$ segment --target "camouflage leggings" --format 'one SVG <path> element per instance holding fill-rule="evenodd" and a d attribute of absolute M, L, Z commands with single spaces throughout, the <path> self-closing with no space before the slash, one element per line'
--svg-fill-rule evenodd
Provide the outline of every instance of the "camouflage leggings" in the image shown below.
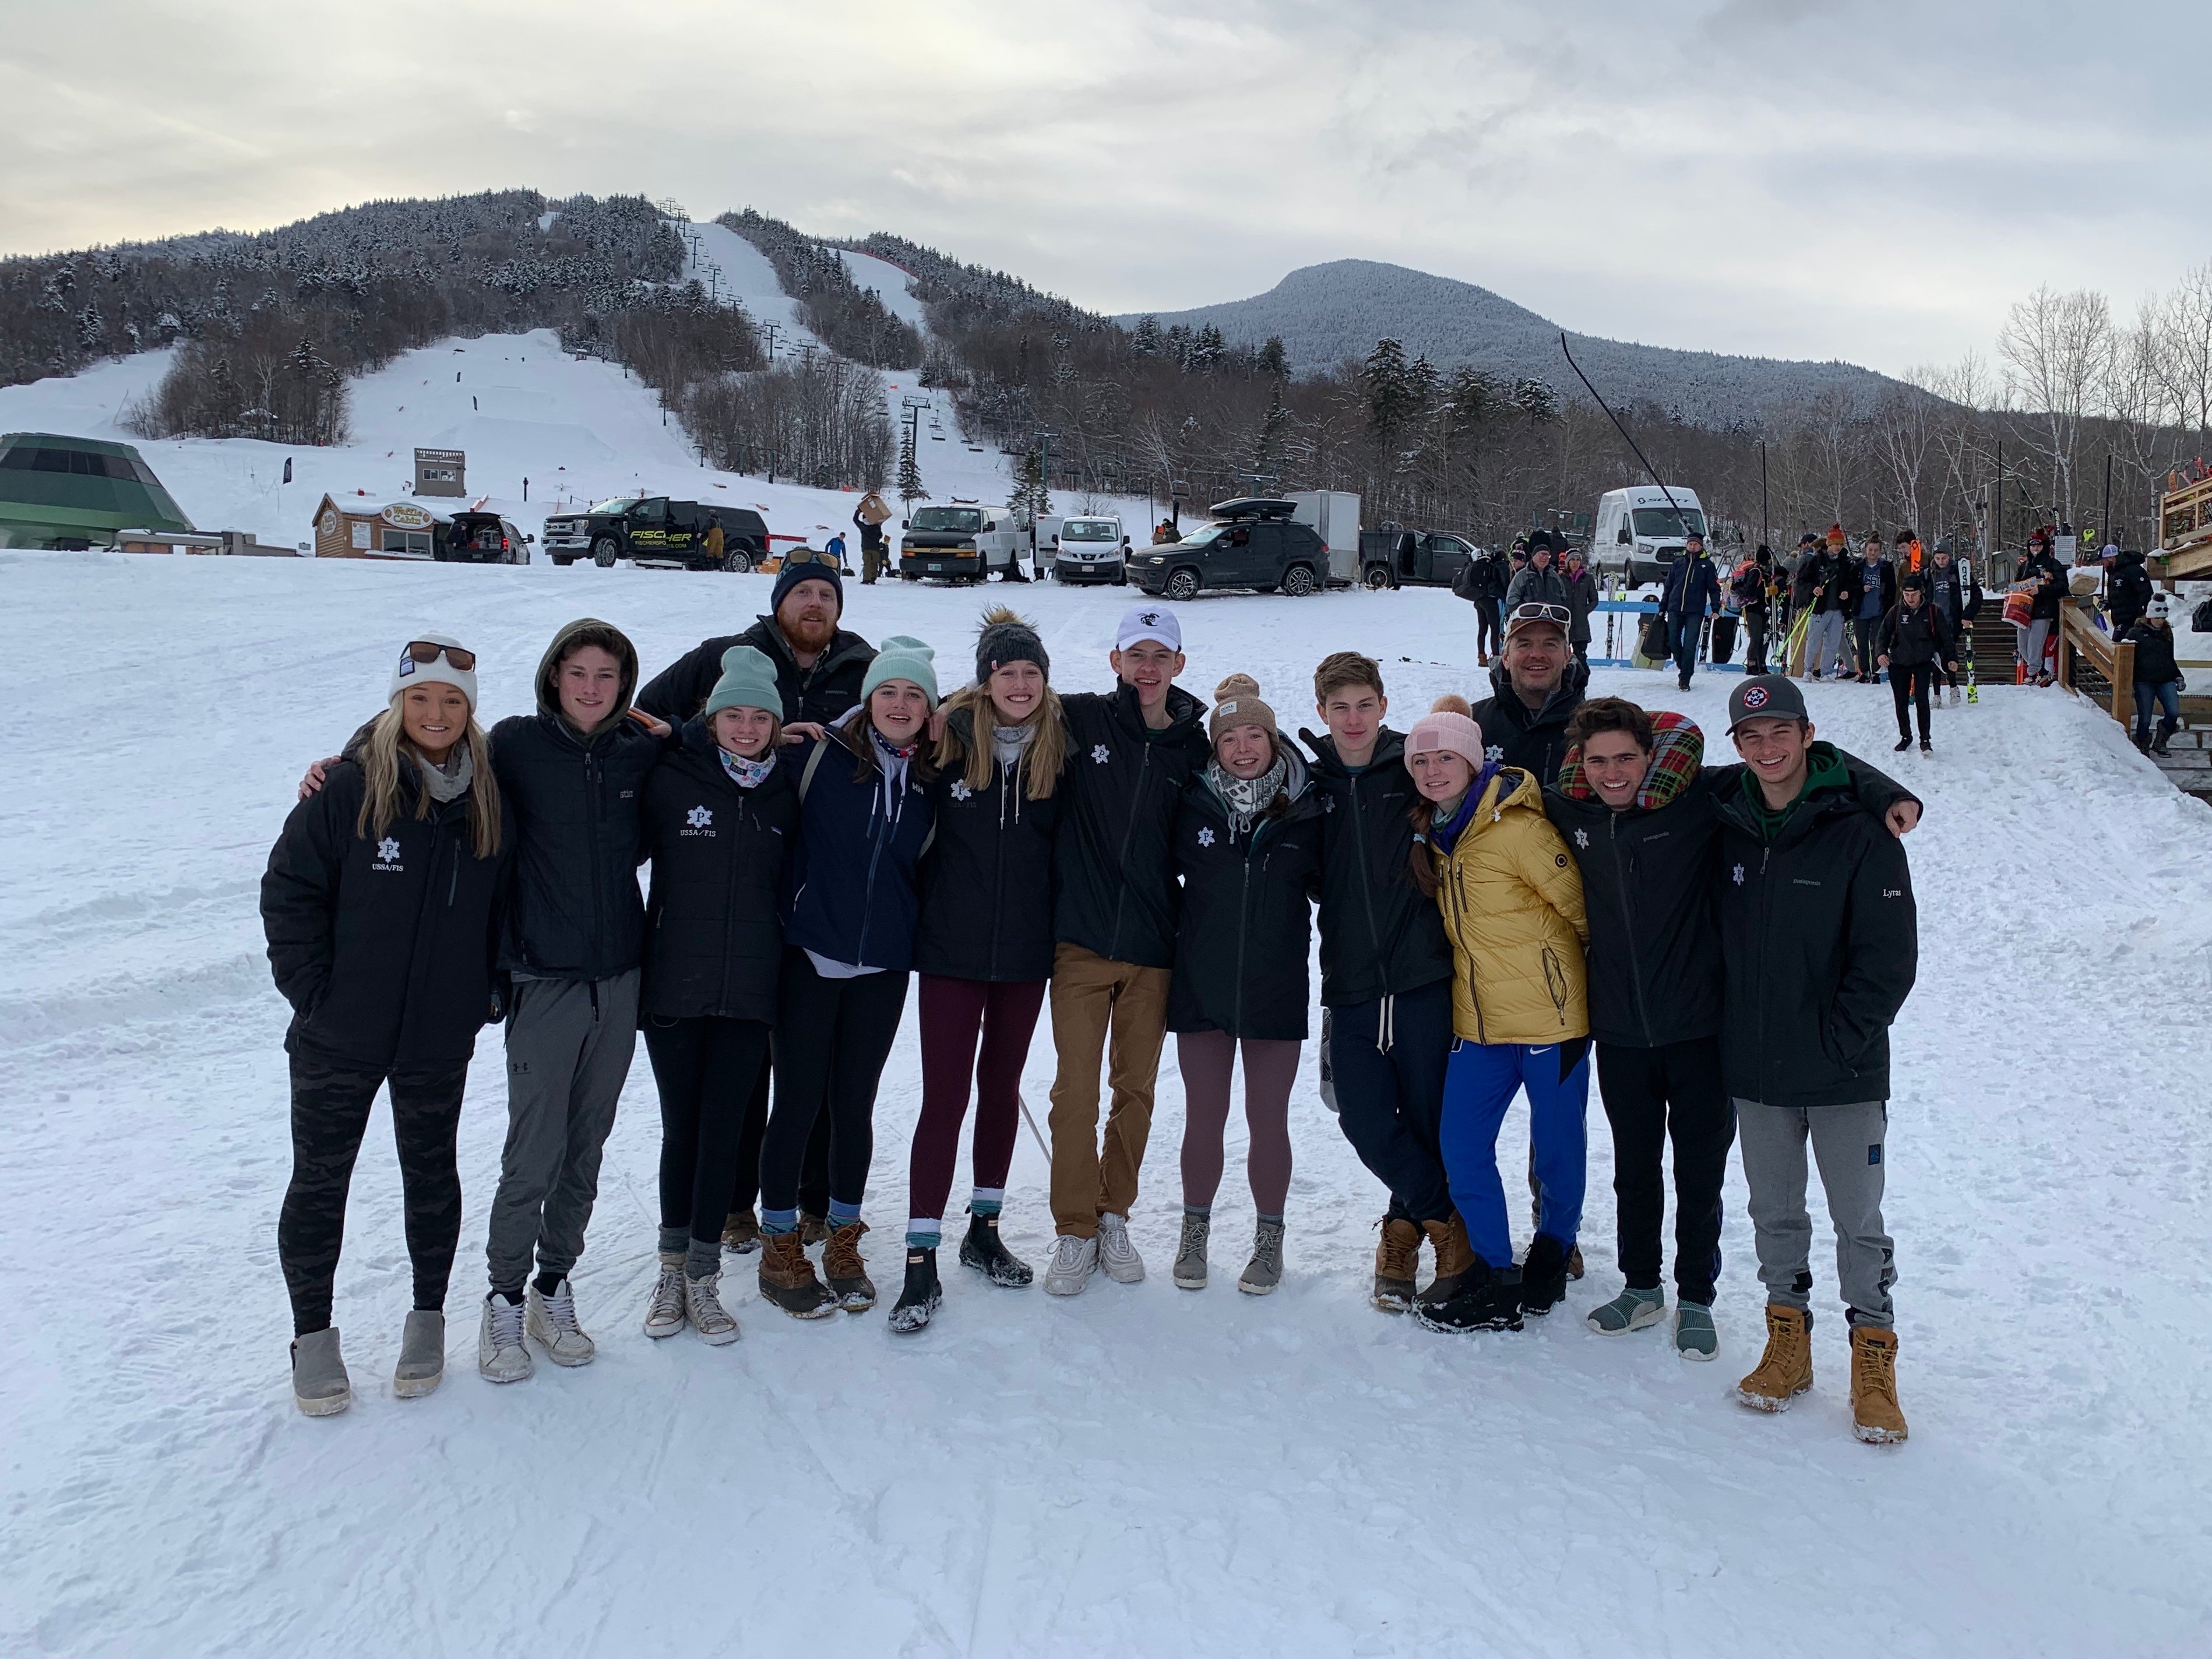
<path fill-rule="evenodd" d="M 334 1067 L 295 1056 L 291 1060 L 291 1126 L 295 1164 L 278 1223 L 278 1250 L 293 1308 L 296 1335 L 328 1328 L 350 1179 L 382 1074 Z M 467 1070 L 465 1064 L 392 1074 L 388 1083 L 404 1195 L 404 1226 L 414 1275 L 414 1308 L 442 1309 L 459 1231 L 461 1194 L 456 1158 L 456 1136 Z"/>

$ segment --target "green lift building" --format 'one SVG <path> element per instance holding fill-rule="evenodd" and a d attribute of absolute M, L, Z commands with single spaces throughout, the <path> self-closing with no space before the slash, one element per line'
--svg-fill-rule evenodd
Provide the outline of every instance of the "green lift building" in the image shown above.
<path fill-rule="evenodd" d="M 136 449 L 125 444 L 46 433 L 0 434 L 0 547 L 75 550 L 113 546 L 118 532 L 126 529 L 190 533 L 195 528 Z"/>

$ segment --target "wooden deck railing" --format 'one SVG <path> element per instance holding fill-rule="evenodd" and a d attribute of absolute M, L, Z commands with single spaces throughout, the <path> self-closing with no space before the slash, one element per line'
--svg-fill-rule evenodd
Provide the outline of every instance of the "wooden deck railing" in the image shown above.
<path fill-rule="evenodd" d="M 2075 659 L 2078 653 L 2109 685 L 2109 713 L 2125 726 L 2132 718 L 2135 645 L 2123 641 L 2116 642 L 2094 625 L 2085 605 L 2070 600 L 2062 608 L 2058 673 L 2059 683 L 2069 690 L 2076 689 Z"/>

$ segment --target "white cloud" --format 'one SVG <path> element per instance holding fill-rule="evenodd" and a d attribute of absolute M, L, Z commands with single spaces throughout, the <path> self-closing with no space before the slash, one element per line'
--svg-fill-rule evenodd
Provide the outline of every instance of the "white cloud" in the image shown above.
<path fill-rule="evenodd" d="M 86 0 L 13 18 L 0 70 L 0 245 L 15 252 L 228 225 L 252 228 L 368 197 L 509 186 L 673 194 L 699 214 L 748 204 L 825 233 L 890 229 L 1005 268 L 1102 309 L 1169 308 L 1257 292 L 1295 265 L 1350 254 L 1398 261 L 1486 285 L 1575 328 L 1670 344 L 1857 360 L 1887 369 L 1988 343 L 2009 300 L 2041 283 L 2104 287 L 2124 302 L 2206 258 L 2181 158 L 2202 153 L 2212 118 L 2198 100 L 2140 98 L 2156 40 L 2188 39 L 2196 13 L 2176 0 L 2093 9 L 2043 0 L 1903 5 L 1890 0 L 1487 0 L 1310 3 L 849 0 L 838 6 L 675 0 L 612 9 L 576 0 L 403 0 L 371 9 L 216 0 L 185 13 L 144 0 Z"/>

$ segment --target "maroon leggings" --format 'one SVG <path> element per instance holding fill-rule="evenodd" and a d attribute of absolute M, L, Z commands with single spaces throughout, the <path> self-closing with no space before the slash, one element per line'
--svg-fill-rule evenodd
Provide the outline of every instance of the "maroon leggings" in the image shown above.
<path fill-rule="evenodd" d="M 1177 1033 L 1177 1054 L 1186 1096 L 1186 1129 L 1181 1155 L 1184 1205 L 1210 1210 L 1224 1172 L 1224 1136 L 1231 1107 L 1231 1077 L 1240 1040 L 1218 1030 Z M 1288 1127 L 1288 1103 L 1297 1070 L 1301 1043 L 1298 1040 L 1242 1039 L 1249 1138 L 1248 1174 L 1258 1214 L 1282 1216 L 1293 1169 Z"/>
<path fill-rule="evenodd" d="M 910 1152 L 909 1218 L 941 1219 L 952 1185 L 961 1127 L 967 1113 L 972 1076 L 977 1107 L 971 1151 L 975 1184 L 982 1188 L 1004 1188 L 1018 1129 L 1018 1091 L 1023 1068 L 1047 989 L 1047 981 L 985 981 L 924 975 L 920 976 L 921 1048 L 924 1095 Z"/>

